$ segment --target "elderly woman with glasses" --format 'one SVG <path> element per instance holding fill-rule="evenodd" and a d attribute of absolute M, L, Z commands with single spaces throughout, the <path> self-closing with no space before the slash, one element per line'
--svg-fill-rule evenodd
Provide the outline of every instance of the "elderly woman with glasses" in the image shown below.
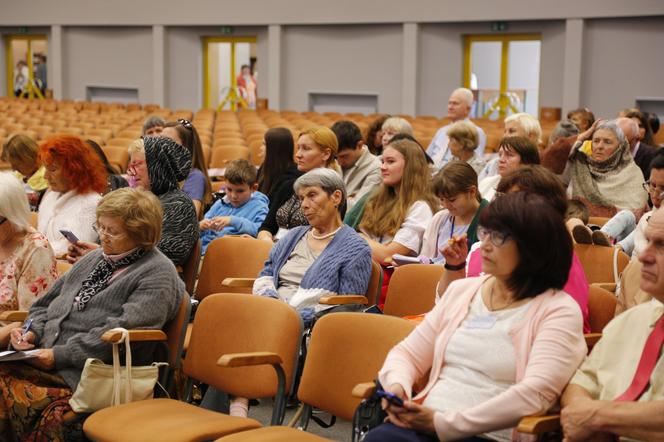
<path fill-rule="evenodd" d="M 70 408 L 68 402 L 78 384 L 86 359 L 95 357 L 111 364 L 112 348 L 100 340 L 107 330 L 118 327 L 128 328 L 159 329 L 174 316 L 184 295 L 184 287 L 172 263 L 156 248 L 161 236 L 162 207 L 158 199 L 151 193 L 137 189 L 123 188 L 103 196 L 96 210 L 96 229 L 100 235 L 102 247 L 86 255 L 30 307 L 27 332 L 17 328 L 11 332 L 11 346 L 17 350 L 38 349 L 35 357 L 22 362 L 0 364 L 0 440 L 69 440 L 64 433 L 62 417 Z M 139 343 L 133 345 L 135 365 L 145 365 L 153 361 L 155 344 Z"/>
<path fill-rule="evenodd" d="M 450 286 L 440 301 L 413 332 L 390 352 L 379 374 L 379 380 L 386 391 L 399 397 L 404 403 L 382 400 L 390 421 L 375 428 L 366 435 L 365 442 L 457 440 L 513 440 L 514 427 L 522 417 L 544 413 L 556 404 L 559 395 L 586 354 L 581 312 L 571 297 L 561 290 L 566 281 L 572 259 L 572 243 L 561 214 L 541 196 L 518 192 L 496 198 L 481 215 L 479 230 L 484 276 L 457 281 Z M 415 390 L 416 383 L 427 375 L 429 380 L 421 390 Z"/>

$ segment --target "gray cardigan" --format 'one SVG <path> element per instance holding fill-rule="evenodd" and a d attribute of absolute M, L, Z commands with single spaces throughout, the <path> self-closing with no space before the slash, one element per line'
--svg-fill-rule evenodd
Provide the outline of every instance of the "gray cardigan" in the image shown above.
<path fill-rule="evenodd" d="M 156 248 L 147 253 L 113 280 L 110 285 L 92 298 L 82 312 L 74 308 L 74 298 L 80 290 L 82 283 L 102 258 L 102 250 L 98 249 L 86 255 L 51 287 L 48 292 L 34 303 L 28 315 L 33 319 L 32 331 L 37 335 L 35 345 L 39 348 L 53 348 L 56 370 L 73 390 L 77 387 L 86 358 L 97 358 L 112 364 L 112 346 L 101 341 L 101 336 L 105 331 L 117 327 L 132 329 L 161 329 L 168 320 L 175 316 L 185 290 L 172 262 Z M 151 363 L 155 344 L 132 344 L 133 365 L 143 365 Z"/>

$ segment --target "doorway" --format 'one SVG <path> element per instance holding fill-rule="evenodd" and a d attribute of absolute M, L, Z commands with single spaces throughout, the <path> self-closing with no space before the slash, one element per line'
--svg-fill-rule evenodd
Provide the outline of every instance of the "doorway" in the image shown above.
<path fill-rule="evenodd" d="M 513 35 L 470 35 L 464 37 L 464 85 L 473 91 L 476 100 L 472 116 L 478 118 L 503 119 L 512 113 L 525 112 L 537 117 L 539 106 L 539 89 L 541 42 L 541 36 L 536 34 Z"/>
<path fill-rule="evenodd" d="M 5 38 L 7 76 L 7 87 L 8 95 L 30 99 L 37 98 L 43 99 L 48 88 L 47 75 L 48 45 L 46 35 L 10 35 Z"/>
<path fill-rule="evenodd" d="M 255 37 L 204 37 L 203 41 L 204 107 L 220 110 L 236 110 L 240 108 L 255 109 L 258 95 L 258 81 L 257 48 Z"/>

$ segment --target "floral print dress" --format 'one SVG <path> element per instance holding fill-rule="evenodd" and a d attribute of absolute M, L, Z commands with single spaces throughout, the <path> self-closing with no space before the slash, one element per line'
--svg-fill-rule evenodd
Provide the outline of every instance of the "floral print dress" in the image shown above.
<path fill-rule="evenodd" d="M 31 229 L 16 248 L 13 254 L 4 260 L 0 260 L 0 311 L 15 310 L 28 310 L 35 300 L 47 291 L 58 277 L 55 257 L 47 239 L 44 235 Z"/>

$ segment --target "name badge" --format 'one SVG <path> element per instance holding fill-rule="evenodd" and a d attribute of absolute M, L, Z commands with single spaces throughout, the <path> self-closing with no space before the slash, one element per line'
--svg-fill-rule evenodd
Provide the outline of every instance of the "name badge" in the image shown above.
<path fill-rule="evenodd" d="M 497 321 L 497 317 L 493 315 L 477 315 L 467 320 L 465 327 L 469 329 L 489 329 L 493 328 Z"/>

